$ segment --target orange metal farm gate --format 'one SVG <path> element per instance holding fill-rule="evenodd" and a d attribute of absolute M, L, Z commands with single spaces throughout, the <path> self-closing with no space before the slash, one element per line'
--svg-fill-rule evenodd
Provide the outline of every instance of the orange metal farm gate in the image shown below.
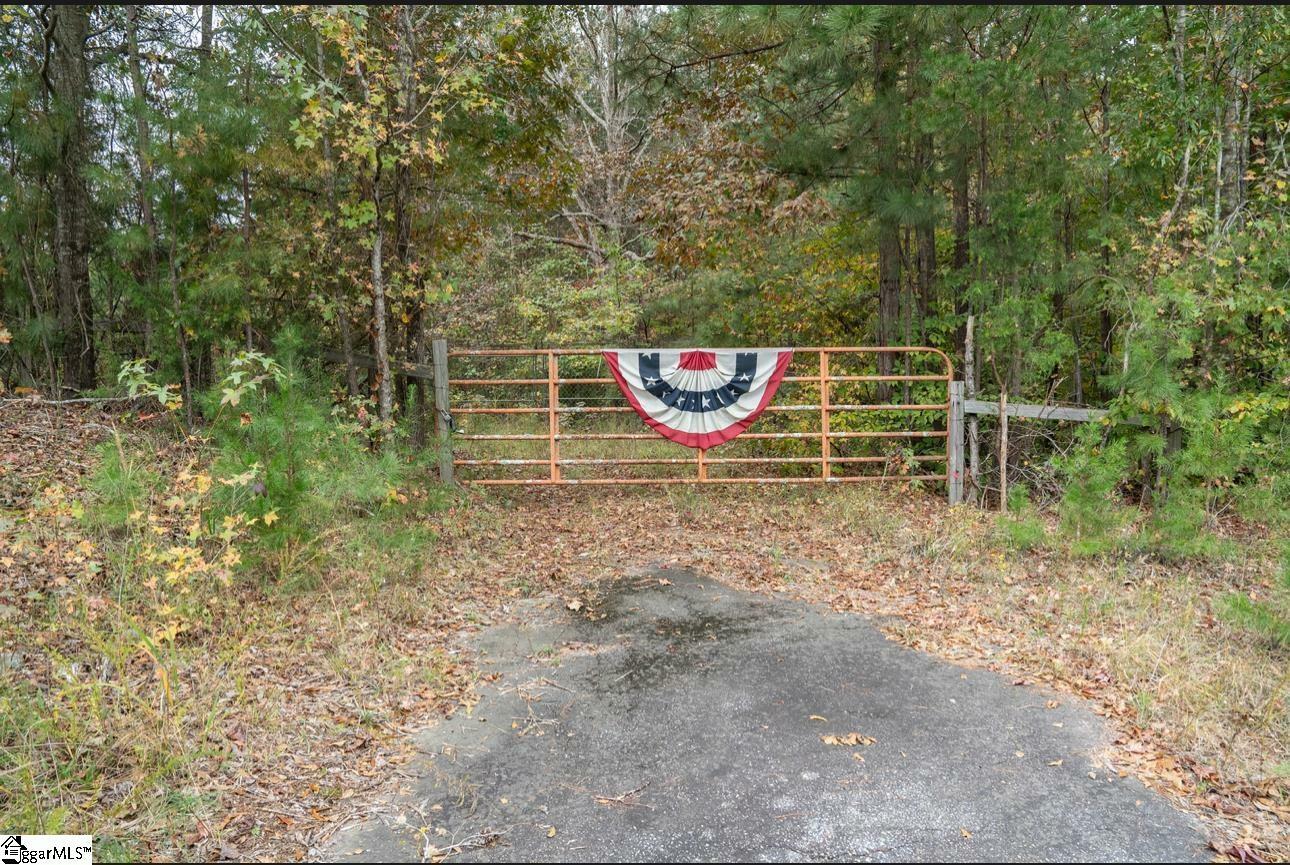
<path fill-rule="evenodd" d="M 562 400 L 562 389 L 587 393 L 585 386 L 601 386 L 601 402 L 617 401 L 617 383 L 609 376 L 562 375 L 561 361 L 587 369 L 602 352 L 594 349 L 449 349 L 445 341 L 434 341 L 436 403 L 442 440 L 441 475 L 467 483 L 494 485 L 757 484 L 841 483 L 899 481 L 946 482 L 952 502 L 961 494 L 961 456 L 955 452 L 955 425 L 962 426 L 961 383 L 954 383 L 952 362 L 945 353 L 931 347 L 815 347 L 794 349 L 794 367 L 782 381 L 804 383 L 816 398 L 807 404 L 770 404 L 766 413 L 808 413 L 819 418 L 808 431 L 746 431 L 735 440 L 816 440 L 820 447 L 815 455 L 719 456 L 697 448 L 692 456 L 584 457 L 562 455 L 562 446 L 571 442 L 662 439 L 642 424 L 640 431 L 570 429 L 575 415 L 634 414 L 630 405 L 587 405 L 588 398 Z M 847 474 L 849 464 L 887 463 L 887 455 L 839 455 L 840 443 L 850 439 L 943 439 L 945 448 L 908 457 L 914 467 L 898 474 Z M 831 420 L 839 412 L 943 412 L 944 422 L 935 421 L 922 429 L 831 429 Z M 919 387 L 924 402 L 845 402 L 832 400 L 838 384 L 881 381 L 885 389 Z M 693 466 L 693 473 L 663 477 L 570 477 L 587 466 L 602 471 L 645 466 Z M 454 443 L 471 450 L 475 442 L 525 442 L 538 453 L 516 459 L 454 454 Z M 836 371 L 863 356 L 886 353 L 907 358 L 904 372 L 885 375 Z M 528 416 L 527 431 L 475 431 L 471 417 Z M 712 468 L 763 466 L 756 477 L 713 476 Z M 475 475 L 501 470 L 526 477 L 479 477 Z M 489 397 L 501 391 L 508 395 L 503 401 Z M 912 370 L 915 357 L 923 371 Z M 926 383 L 944 383 L 931 390 Z"/>

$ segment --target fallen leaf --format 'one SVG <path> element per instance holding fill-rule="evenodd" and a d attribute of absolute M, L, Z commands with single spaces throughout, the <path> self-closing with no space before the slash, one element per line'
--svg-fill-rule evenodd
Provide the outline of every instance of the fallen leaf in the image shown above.
<path fill-rule="evenodd" d="M 876 743 L 876 739 L 854 732 L 842 736 L 834 735 L 821 735 L 821 741 L 827 745 L 846 746 L 871 745 Z"/>

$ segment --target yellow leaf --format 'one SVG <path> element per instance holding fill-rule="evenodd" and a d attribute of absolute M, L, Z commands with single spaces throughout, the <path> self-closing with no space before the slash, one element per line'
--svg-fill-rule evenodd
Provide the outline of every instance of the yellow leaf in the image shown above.
<path fill-rule="evenodd" d="M 279 519 L 276 510 L 272 510 L 263 515 L 263 521 L 266 526 L 270 526 Z"/>

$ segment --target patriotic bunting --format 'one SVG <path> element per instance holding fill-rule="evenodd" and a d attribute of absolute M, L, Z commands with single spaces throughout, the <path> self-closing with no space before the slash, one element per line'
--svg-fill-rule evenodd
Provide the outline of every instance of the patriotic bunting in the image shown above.
<path fill-rule="evenodd" d="M 789 349 L 645 350 L 623 349 L 603 351 L 605 358 L 624 395 L 644 421 L 669 440 L 694 448 L 709 448 L 732 439 L 744 432 L 768 406 L 778 388 L 794 352 Z"/>

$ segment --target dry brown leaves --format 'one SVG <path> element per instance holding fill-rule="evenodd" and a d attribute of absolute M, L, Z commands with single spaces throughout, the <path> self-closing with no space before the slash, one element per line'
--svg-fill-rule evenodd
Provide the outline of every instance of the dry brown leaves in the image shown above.
<path fill-rule="evenodd" d="M 169 699 L 164 700 L 151 662 L 127 643 L 114 647 L 127 655 L 117 671 L 84 639 L 85 629 L 68 628 L 62 616 L 84 615 L 110 638 L 109 617 L 118 614 L 107 569 L 93 568 L 103 551 L 92 549 L 76 514 L 100 446 L 118 427 L 126 437 L 141 433 L 141 423 L 91 405 L 59 406 L 25 401 L 0 403 L 0 647 L 12 674 L 47 695 L 68 687 L 56 678 L 53 659 L 61 659 L 87 681 L 75 683 L 79 694 L 103 679 L 105 702 L 79 720 L 100 743 L 102 779 L 94 788 L 68 788 L 41 804 L 68 806 L 73 827 L 128 841 L 132 854 L 144 858 L 300 860 L 361 808 L 365 795 L 388 787 L 412 755 L 408 732 L 474 703 L 473 672 L 450 645 L 457 636 L 477 626 L 464 618 L 477 604 L 457 586 L 418 586 L 425 613 L 392 621 L 388 610 L 361 597 L 356 576 L 339 567 L 319 593 L 292 597 L 251 581 L 239 582 L 210 621 L 186 634 L 179 645 Z M 191 447 L 162 448 L 177 466 L 192 458 Z M 161 780 L 152 773 L 170 751 L 175 765 Z M 191 803 L 177 809 L 163 800 Z"/>
<path fill-rule="evenodd" d="M 1205 819 L 1217 855 L 1245 861 L 1290 857 L 1290 790 L 1282 777 L 1244 777 L 1216 754 L 1190 752 L 1157 725 L 1140 725 L 1127 684 L 1106 668 L 1097 640 L 1124 638 L 1125 634 L 1071 633 L 1055 615 L 1045 588 L 1063 556 L 1038 551 L 1000 572 L 1017 603 L 1002 615 L 994 594 L 1001 586 L 974 576 L 1003 556 L 989 537 L 992 517 L 965 508 L 947 512 L 940 497 L 906 492 L 867 494 L 843 508 L 845 491 L 820 492 L 756 487 L 675 492 L 633 489 L 531 490 L 500 496 L 470 495 L 460 508 L 440 515 L 444 567 L 455 573 L 482 575 L 511 594 L 544 590 L 561 591 L 572 609 L 583 605 L 571 588 L 587 581 L 634 574 L 648 566 L 683 566 L 752 591 L 784 594 L 879 618 L 889 638 L 957 662 L 984 667 L 1012 677 L 1017 685 L 1043 685 L 1088 699 L 1116 730 L 1115 744 L 1104 756 L 1114 772 L 1137 778 Z"/>
<path fill-rule="evenodd" d="M 1140 723 L 1127 687 L 1108 666 L 1097 640 L 1125 638 L 1125 633 L 1067 633 L 1046 595 L 1049 575 L 1062 565 L 1053 554 L 1030 554 L 1021 564 L 1000 569 L 986 516 L 965 508 L 947 512 L 940 498 L 909 492 L 753 488 L 700 490 L 602 489 L 524 490 L 498 496 L 466 492 L 455 506 L 426 518 L 440 536 L 434 561 L 374 599 L 353 588 L 364 578 L 339 564 L 322 587 L 292 599 L 243 586 L 237 600 L 241 619 L 198 636 L 176 694 L 209 712 L 192 717 L 176 742 L 197 752 L 185 773 L 186 788 L 212 799 L 177 840 L 185 857 L 301 860 L 362 811 L 372 796 L 401 783 L 401 766 L 411 759 L 408 731 L 474 703 L 473 672 L 457 638 L 506 615 L 512 600 L 548 592 L 573 610 L 585 604 L 587 582 L 638 574 L 650 566 L 682 566 L 752 591 L 791 596 L 878 618 L 890 638 L 948 659 L 998 670 L 1020 684 L 1042 684 L 1090 700 L 1117 732 L 1106 758 L 1115 772 L 1134 776 L 1205 818 L 1218 855 L 1243 861 L 1290 858 L 1290 816 L 1285 780 L 1244 777 L 1218 754 L 1182 748 L 1170 730 Z M 111 420 L 96 410 L 0 406 L 0 502 L 19 509 L 53 479 L 76 489 L 93 463 L 92 448 L 110 432 Z M 148 825 L 141 780 L 126 772 L 92 808 L 114 813 L 105 829 L 139 837 L 152 858 L 180 855 L 162 827 Z M 68 572 L 44 551 L 1 572 L 0 604 Z M 1016 600 L 1004 613 L 993 595 L 1002 587 Z M 408 665 L 436 671 L 429 680 L 407 675 Z M 991 568 L 1003 582 L 982 581 L 975 575 Z"/>

